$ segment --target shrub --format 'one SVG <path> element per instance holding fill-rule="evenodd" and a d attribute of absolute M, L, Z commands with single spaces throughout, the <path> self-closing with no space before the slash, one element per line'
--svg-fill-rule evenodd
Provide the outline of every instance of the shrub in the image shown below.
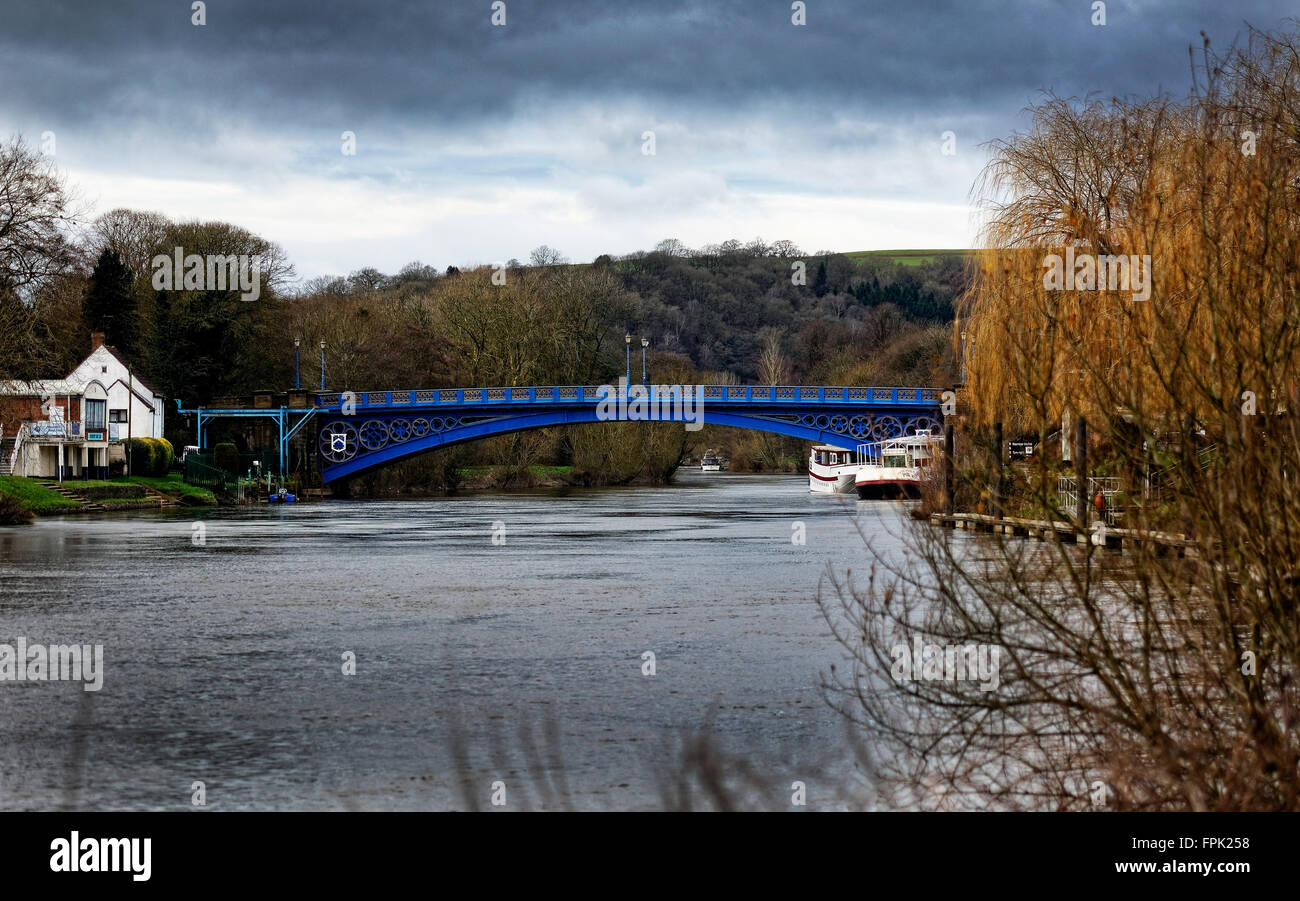
<path fill-rule="evenodd" d="M 138 438 L 132 438 L 127 441 L 127 452 L 130 462 L 130 471 L 133 476 L 144 476 L 151 475 L 154 470 L 154 461 L 156 453 L 155 447 L 150 443 L 150 439 Z"/>
<path fill-rule="evenodd" d="M 172 455 L 170 445 L 165 443 L 163 439 L 153 438 L 144 438 L 150 449 L 150 466 L 148 471 L 136 473 L 138 475 L 147 475 L 157 477 L 164 476 L 169 468 Z"/>
<path fill-rule="evenodd" d="M 155 474 L 159 476 L 165 476 L 171 469 L 175 459 L 175 455 L 173 446 L 166 438 L 159 438 L 155 440 L 160 451 L 160 469 Z"/>
<path fill-rule="evenodd" d="M 216 467 L 232 474 L 237 473 L 239 468 L 239 456 L 235 443 L 225 442 L 214 447 L 214 462 Z"/>

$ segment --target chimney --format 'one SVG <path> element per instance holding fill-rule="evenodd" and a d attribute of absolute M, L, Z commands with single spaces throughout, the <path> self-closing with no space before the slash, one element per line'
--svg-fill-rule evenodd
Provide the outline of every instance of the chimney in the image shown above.
<path fill-rule="evenodd" d="M 105 334 L 101 331 L 94 331 L 91 336 L 91 351 L 92 353 L 104 345 Z"/>

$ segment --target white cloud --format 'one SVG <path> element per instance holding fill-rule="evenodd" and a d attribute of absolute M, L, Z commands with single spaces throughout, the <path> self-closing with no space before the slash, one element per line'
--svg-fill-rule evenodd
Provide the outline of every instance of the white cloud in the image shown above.
<path fill-rule="evenodd" d="M 92 155 L 77 147 L 63 159 L 71 179 L 99 212 L 117 206 L 156 210 L 178 219 L 218 219 L 234 222 L 283 245 L 303 277 L 345 273 L 367 265 L 391 272 L 414 258 L 444 268 L 526 257 L 530 249 L 545 242 L 578 261 L 650 247 L 667 235 L 695 246 L 736 238 L 791 239 L 806 250 L 970 246 L 974 237 L 967 195 L 983 158 L 976 148 L 981 122 L 871 122 L 846 118 L 816 120 L 784 107 L 659 117 L 634 100 L 612 106 L 540 111 L 526 118 L 463 129 L 452 135 L 407 131 L 359 131 L 357 157 L 342 156 L 333 130 L 276 140 L 243 127 L 224 131 L 202 154 L 180 144 L 130 145 L 131 152 Z M 939 135 L 949 127 L 959 133 L 959 155 L 945 158 L 939 151 Z M 641 154 L 641 131 L 655 129 L 658 153 Z"/>

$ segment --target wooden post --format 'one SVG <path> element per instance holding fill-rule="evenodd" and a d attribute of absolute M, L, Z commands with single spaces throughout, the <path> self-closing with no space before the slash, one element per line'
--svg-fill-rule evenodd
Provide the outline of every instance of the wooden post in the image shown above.
<path fill-rule="evenodd" d="M 993 493 L 993 516 L 998 519 L 1003 518 L 1004 482 L 1004 459 L 1003 423 L 999 420 L 993 424 L 994 468 L 992 480 Z"/>
<path fill-rule="evenodd" d="M 945 490 L 944 511 L 946 515 L 951 516 L 955 511 L 955 479 L 954 474 L 955 424 L 955 420 L 945 423 L 944 450 L 944 478 Z"/>
<path fill-rule="evenodd" d="M 1088 493 L 1087 470 L 1087 429 L 1085 417 L 1081 416 L 1076 420 L 1076 437 L 1074 458 L 1074 464 L 1076 471 L 1076 515 L 1080 528 L 1087 532 L 1089 525 L 1089 511 L 1090 500 Z"/>

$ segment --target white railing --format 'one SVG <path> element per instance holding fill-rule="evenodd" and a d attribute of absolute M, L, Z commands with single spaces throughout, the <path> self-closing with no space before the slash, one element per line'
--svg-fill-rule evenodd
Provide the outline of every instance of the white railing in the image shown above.
<path fill-rule="evenodd" d="M 25 422 L 20 424 L 18 429 L 14 435 L 14 445 L 11 451 L 9 460 L 7 462 L 7 473 L 12 474 L 16 465 L 19 454 L 23 444 L 24 438 L 28 437 L 29 431 L 29 423 Z"/>
<path fill-rule="evenodd" d="M 1117 526 L 1123 512 L 1115 506 L 1114 498 L 1123 492 L 1119 477 L 1088 477 L 1087 482 L 1088 498 L 1087 502 L 1089 509 L 1094 515 L 1099 512 L 1109 526 Z M 1058 476 L 1057 493 L 1063 510 L 1068 514 L 1072 514 L 1078 508 L 1077 476 Z M 1100 511 L 1095 507 L 1095 499 L 1098 493 L 1102 494 L 1103 506 Z"/>

